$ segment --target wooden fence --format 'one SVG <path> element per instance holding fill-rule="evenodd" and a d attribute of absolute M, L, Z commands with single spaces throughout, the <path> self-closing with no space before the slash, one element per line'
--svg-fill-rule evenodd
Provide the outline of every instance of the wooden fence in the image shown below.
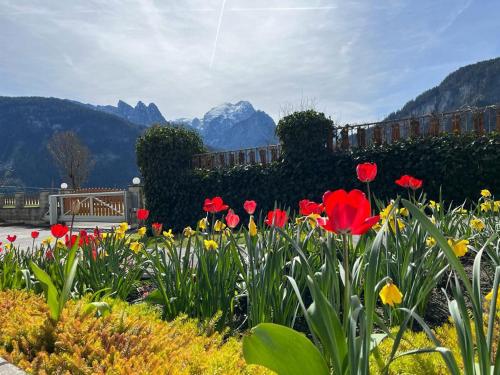
<path fill-rule="evenodd" d="M 449 112 L 436 113 L 371 123 L 355 124 L 348 124 L 334 128 L 327 140 L 327 147 L 332 151 L 344 151 L 354 148 L 366 148 L 374 145 L 391 144 L 403 139 L 437 136 L 444 133 L 452 133 L 456 134 L 472 132 L 479 135 L 495 131 L 500 133 L 500 105 L 494 105 L 483 107 L 468 107 Z M 270 146 L 240 150 L 207 153 L 194 155 L 192 161 L 193 167 L 203 169 L 228 168 L 239 165 L 265 164 L 279 160 L 281 153 L 281 145 L 268 145 Z"/>

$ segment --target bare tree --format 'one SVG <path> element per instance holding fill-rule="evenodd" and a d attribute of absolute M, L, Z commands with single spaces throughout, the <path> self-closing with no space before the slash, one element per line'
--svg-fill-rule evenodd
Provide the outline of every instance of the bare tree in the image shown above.
<path fill-rule="evenodd" d="M 317 108 L 318 101 L 315 97 L 311 98 L 302 96 L 300 102 L 298 103 L 286 102 L 280 106 L 280 118 L 285 117 L 297 111 L 316 110 Z"/>
<path fill-rule="evenodd" d="M 95 162 L 92 157 L 88 148 L 83 144 L 75 133 L 70 131 L 55 133 L 49 141 L 47 147 L 55 163 L 59 169 L 62 177 L 68 179 L 72 188 L 77 189 L 85 182 L 94 166 Z"/>

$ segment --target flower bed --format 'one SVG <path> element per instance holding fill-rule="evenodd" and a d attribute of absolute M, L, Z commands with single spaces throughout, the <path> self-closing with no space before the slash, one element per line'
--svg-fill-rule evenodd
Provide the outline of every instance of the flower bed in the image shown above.
<path fill-rule="evenodd" d="M 405 174 L 395 181 L 402 194 L 389 202 L 380 201 L 370 185 L 379 171 L 374 163 L 359 164 L 356 177 L 366 186 L 366 194 L 359 190 L 325 192 L 320 203 L 306 199 L 298 201 L 299 215 L 292 217 L 284 206 L 259 214 L 257 201 L 240 202 L 246 216 L 240 216 L 219 197 L 207 198 L 202 206 L 205 216 L 176 235 L 160 222 L 145 226 L 150 213 L 143 208 L 136 213 L 141 226 L 134 232 L 123 222 L 112 232 L 74 233 L 62 223 L 52 227 L 53 238 L 41 239 L 33 232 L 33 249 L 17 249 L 15 236 L 10 236 L 0 255 L 0 290 L 25 289 L 45 296 L 45 300 L 24 292 L 5 292 L 11 302 L 33 300 L 33 310 L 2 314 L 0 355 L 33 371 L 58 369 L 96 371 L 116 365 L 117 371 L 142 371 L 140 366 L 157 371 L 197 373 L 262 371 L 244 367 L 237 338 L 243 333 L 243 351 L 247 364 L 258 364 L 282 374 L 292 369 L 298 373 L 360 373 L 392 371 L 441 372 L 474 374 L 500 368 L 500 357 L 497 350 L 500 271 L 500 202 L 486 189 L 478 193 L 477 203 L 466 207 L 428 199 L 423 192 L 425 181 Z M 200 335 L 197 326 L 209 331 L 210 335 Z M 161 322 L 151 309 L 170 324 Z M 414 338 L 415 346 L 407 345 Z"/>

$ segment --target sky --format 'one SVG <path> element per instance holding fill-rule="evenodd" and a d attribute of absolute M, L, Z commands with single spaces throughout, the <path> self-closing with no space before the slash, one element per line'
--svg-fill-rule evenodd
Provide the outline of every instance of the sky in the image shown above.
<path fill-rule="evenodd" d="M 301 103 L 313 103 L 314 107 L 342 123 L 349 123 L 380 120 L 424 91 L 437 85 L 451 72 L 464 65 L 500 56 L 500 0 L 368 0 L 364 1 L 328 0 L 77 0 L 0 0 L 0 96 L 45 96 L 66 98 L 94 104 L 115 104 L 120 99 L 134 105 L 138 100 L 156 103 L 167 119 L 201 116 L 211 108 L 222 103 L 246 100 L 278 120 L 285 108 L 300 108 Z"/>

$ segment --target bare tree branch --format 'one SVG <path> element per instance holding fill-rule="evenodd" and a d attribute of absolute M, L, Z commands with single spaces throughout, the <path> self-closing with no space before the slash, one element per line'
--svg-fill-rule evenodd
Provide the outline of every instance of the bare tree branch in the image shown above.
<path fill-rule="evenodd" d="M 71 184 L 71 188 L 76 189 L 82 186 L 88 177 L 95 164 L 88 148 L 83 144 L 75 133 L 70 131 L 55 133 L 48 143 L 47 147 L 63 178 L 67 178 Z"/>

